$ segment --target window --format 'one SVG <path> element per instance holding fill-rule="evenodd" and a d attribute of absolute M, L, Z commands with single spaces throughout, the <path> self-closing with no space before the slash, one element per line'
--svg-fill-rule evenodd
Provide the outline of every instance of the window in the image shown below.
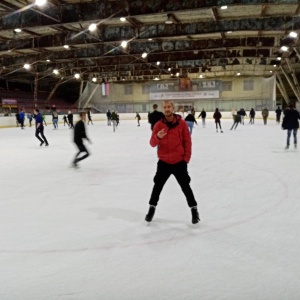
<path fill-rule="evenodd" d="M 232 91 L 232 81 L 223 81 L 222 84 L 222 91 Z"/>
<path fill-rule="evenodd" d="M 250 91 L 254 90 L 254 80 L 252 79 L 245 79 L 244 82 L 244 91 Z"/>
<path fill-rule="evenodd" d="M 124 94 L 127 95 L 132 95 L 133 93 L 133 86 L 129 84 L 126 84 L 124 87 Z"/>
<path fill-rule="evenodd" d="M 142 87 L 142 94 L 149 94 L 150 92 L 150 85 L 146 84 L 143 84 Z"/>

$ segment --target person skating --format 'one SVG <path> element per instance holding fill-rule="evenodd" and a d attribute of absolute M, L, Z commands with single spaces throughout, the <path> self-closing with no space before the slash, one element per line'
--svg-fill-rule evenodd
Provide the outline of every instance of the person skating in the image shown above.
<path fill-rule="evenodd" d="M 107 118 L 107 125 L 110 126 L 111 126 L 111 113 L 109 109 L 108 109 L 106 114 Z"/>
<path fill-rule="evenodd" d="M 40 114 L 38 109 L 35 109 L 34 111 L 36 126 L 36 130 L 35 135 L 37 139 L 41 142 L 40 145 L 41 147 L 45 142 L 45 146 L 49 146 L 49 144 L 45 136 L 44 135 L 44 127 L 43 123 L 44 121 L 42 115 Z M 39 136 L 40 134 L 41 136 L 41 137 Z"/>
<path fill-rule="evenodd" d="M 291 104 L 285 111 L 285 115 L 283 119 L 282 125 L 282 129 L 285 130 L 287 130 L 287 143 L 285 148 L 286 150 L 289 149 L 290 144 L 290 140 L 291 134 L 293 131 L 294 143 L 294 147 L 296 150 L 297 146 L 297 132 L 299 127 L 299 123 L 298 119 L 300 119 L 300 115 L 298 111 L 294 109 L 293 105 Z"/>
<path fill-rule="evenodd" d="M 136 117 L 134 117 L 138 119 L 137 120 L 138 125 L 136 126 L 140 126 L 140 122 L 141 118 L 138 112 L 136 112 Z"/>
<path fill-rule="evenodd" d="M 64 114 L 63 119 L 64 123 L 64 127 L 66 123 L 69 127 L 69 124 L 66 116 Z"/>
<path fill-rule="evenodd" d="M 216 132 L 218 132 L 218 124 L 221 132 L 222 134 L 223 132 L 221 126 L 221 122 L 220 120 L 222 117 L 221 113 L 220 113 L 218 108 L 216 108 L 213 117 L 215 120 L 216 128 Z"/>
<path fill-rule="evenodd" d="M 157 170 L 154 179 L 154 184 L 149 203 L 150 207 L 145 219 L 147 222 L 151 222 L 155 213 L 156 207 L 158 203 L 160 194 L 164 186 L 170 175 L 174 175 L 182 190 L 185 195 L 192 214 L 192 223 L 194 224 L 200 221 L 197 205 L 193 192 L 190 186 L 190 177 L 187 169 L 187 165 L 191 157 L 191 138 L 187 124 L 179 115 L 174 114 L 174 105 L 172 101 L 163 101 L 163 108 L 164 118 L 156 123 L 153 129 L 150 141 L 150 145 L 154 147 L 158 146 L 158 151 L 157 153 L 159 160 L 157 164 Z"/>
<path fill-rule="evenodd" d="M 44 114 L 43 113 L 42 117 L 44 125 L 47 126 L 46 119 L 46 115 Z"/>
<path fill-rule="evenodd" d="M 202 120 L 202 125 L 204 129 L 206 125 L 206 115 L 207 115 L 205 110 L 203 108 L 202 110 L 198 117 L 199 119 L 201 116 Z"/>
<path fill-rule="evenodd" d="M 267 125 L 267 120 L 269 113 L 269 111 L 266 106 L 262 111 L 262 114 L 264 125 Z"/>
<path fill-rule="evenodd" d="M 29 121 L 29 127 L 31 127 L 32 126 L 32 122 L 33 118 L 32 113 L 29 113 L 28 112 L 27 117 Z"/>
<path fill-rule="evenodd" d="M 254 109 L 252 107 L 249 113 L 250 119 L 249 124 L 254 124 L 255 114 L 256 114 Z"/>
<path fill-rule="evenodd" d="M 52 113 L 52 121 L 54 129 L 58 129 L 58 114 L 55 108 L 54 110 L 53 108 Z"/>
<path fill-rule="evenodd" d="M 186 123 L 187 122 L 190 134 L 192 135 L 192 132 L 194 124 L 195 122 L 197 125 L 197 122 L 193 114 L 189 111 L 188 110 L 188 114 L 186 118 L 185 119 Z"/>
<path fill-rule="evenodd" d="M 164 117 L 163 113 L 157 110 L 158 106 L 159 105 L 155 104 L 153 106 L 153 112 L 148 115 L 148 120 L 151 125 L 151 130 L 153 130 L 155 124 L 159 121 Z"/>
<path fill-rule="evenodd" d="M 234 127 L 235 131 L 238 125 L 241 121 L 241 118 L 240 111 L 235 114 L 237 115 L 234 115 L 234 122 L 230 130 L 232 130 Z"/>
<path fill-rule="evenodd" d="M 93 126 L 92 117 L 91 119 L 91 114 L 90 110 L 87 111 L 88 119 L 88 123 L 87 124 L 89 125 L 90 121 Z"/>
<path fill-rule="evenodd" d="M 120 122 L 120 120 L 118 112 L 117 111 L 115 112 L 116 116 L 116 126 L 117 128 Z"/>
<path fill-rule="evenodd" d="M 246 112 L 242 107 L 239 112 L 238 112 L 241 118 L 241 124 L 244 125 L 244 119 L 246 115 L 247 117 L 247 113 Z"/>
<path fill-rule="evenodd" d="M 19 114 L 19 121 L 21 125 L 21 129 L 25 129 L 24 128 L 25 114 L 23 109 L 21 109 L 21 112 Z"/>
<path fill-rule="evenodd" d="M 279 106 L 278 106 L 275 112 L 276 112 L 276 120 L 277 124 L 280 124 L 281 115 L 282 111 Z"/>
<path fill-rule="evenodd" d="M 112 111 L 111 116 L 111 120 L 113 124 L 113 130 L 115 133 L 115 131 L 117 124 L 118 116 L 115 111 Z"/>
<path fill-rule="evenodd" d="M 83 143 L 83 139 L 87 139 L 91 144 L 91 142 L 89 139 L 86 134 L 85 126 L 86 116 L 86 112 L 80 112 L 79 115 L 80 119 L 76 124 L 74 128 L 74 142 L 78 148 L 79 150 L 74 159 L 73 164 L 72 162 L 73 167 L 77 168 L 78 166 L 78 162 L 88 157 L 89 156 L 89 152 L 88 151 Z M 79 157 L 80 153 L 87 153 L 83 155 L 84 156 Z"/>
<path fill-rule="evenodd" d="M 68 118 L 69 125 L 69 129 L 70 129 L 74 128 L 73 119 L 73 115 L 71 111 L 68 111 L 67 120 Z"/>

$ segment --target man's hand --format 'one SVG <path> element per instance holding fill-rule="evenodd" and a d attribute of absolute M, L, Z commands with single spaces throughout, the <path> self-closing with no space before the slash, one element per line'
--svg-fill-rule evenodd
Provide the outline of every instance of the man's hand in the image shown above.
<path fill-rule="evenodd" d="M 165 129 L 160 130 L 157 134 L 157 136 L 160 140 L 161 139 L 168 133 L 163 130 Z"/>

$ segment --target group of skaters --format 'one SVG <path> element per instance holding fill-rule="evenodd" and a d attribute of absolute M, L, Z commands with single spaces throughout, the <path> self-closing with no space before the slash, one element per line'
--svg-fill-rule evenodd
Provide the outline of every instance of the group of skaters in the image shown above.
<path fill-rule="evenodd" d="M 113 131 L 114 133 L 119 124 L 120 120 L 119 115 L 117 111 L 112 111 L 111 113 L 110 109 L 108 109 L 106 114 L 107 120 L 107 125 L 110 126 L 112 125 L 113 127 Z"/>

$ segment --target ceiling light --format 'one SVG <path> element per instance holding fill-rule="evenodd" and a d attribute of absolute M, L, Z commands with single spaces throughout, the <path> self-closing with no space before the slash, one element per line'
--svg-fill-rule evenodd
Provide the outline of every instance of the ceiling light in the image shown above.
<path fill-rule="evenodd" d="M 297 32 L 290 32 L 289 36 L 293 38 L 296 38 L 298 36 Z"/>
<path fill-rule="evenodd" d="M 237 75 L 238 76 L 240 76 L 242 74 L 238 72 Z"/>
<path fill-rule="evenodd" d="M 35 3 L 37 6 L 42 6 L 46 4 L 47 2 L 47 0 L 36 0 Z"/>
<path fill-rule="evenodd" d="M 122 41 L 121 46 L 124 48 L 126 48 L 128 43 L 127 41 Z"/>
<path fill-rule="evenodd" d="M 171 71 L 171 68 L 168 68 L 168 71 Z"/>
<path fill-rule="evenodd" d="M 56 69 L 54 69 L 53 72 L 56 76 L 57 75 L 59 74 L 59 71 Z"/>
<path fill-rule="evenodd" d="M 276 67 L 278 65 L 274 64 L 273 67 Z"/>
<path fill-rule="evenodd" d="M 63 46 L 65 49 L 69 49 L 69 45 L 65 45 Z"/>
<path fill-rule="evenodd" d="M 224 10 L 228 8 L 228 6 L 225 5 L 220 7 L 222 8 L 220 9 Z"/>
<path fill-rule="evenodd" d="M 173 15 L 169 14 L 168 13 L 167 18 L 165 21 L 165 24 L 173 24 L 172 16 Z"/>
<path fill-rule="evenodd" d="M 148 41 L 152 41 L 153 39 L 152 38 L 148 38 Z"/>
<path fill-rule="evenodd" d="M 95 78 L 94 76 L 92 79 L 93 82 L 96 82 L 97 80 L 96 76 Z"/>
<path fill-rule="evenodd" d="M 17 28 L 13 30 L 15 33 L 19 33 L 23 31 L 19 28 Z"/>
<path fill-rule="evenodd" d="M 50 59 L 47 59 L 46 62 L 50 62 Z"/>
<path fill-rule="evenodd" d="M 200 76 L 199 74 L 199 78 L 203 78 L 203 77 L 202 73 Z"/>
<path fill-rule="evenodd" d="M 28 70 L 29 68 L 30 70 L 30 64 L 26 63 L 25 63 L 23 67 L 24 68 Z"/>
<path fill-rule="evenodd" d="M 281 61 L 281 57 L 277 57 L 277 60 Z"/>
<path fill-rule="evenodd" d="M 93 23 L 89 25 L 89 31 L 95 31 L 97 29 L 97 25 L 94 23 Z"/>
<path fill-rule="evenodd" d="M 273 71 L 270 71 L 271 74 Z"/>
<path fill-rule="evenodd" d="M 124 17 L 120 17 L 120 21 L 125 22 L 126 20 L 126 18 Z"/>
<path fill-rule="evenodd" d="M 154 80 L 156 80 L 156 81 L 161 79 L 157 78 L 159 77 L 155 77 Z"/>
<path fill-rule="evenodd" d="M 227 33 L 232 33 L 232 31 L 227 31 Z"/>
<path fill-rule="evenodd" d="M 78 73 L 77 73 L 73 76 L 77 79 L 81 78 L 80 77 L 80 74 Z"/>
<path fill-rule="evenodd" d="M 281 50 L 286 52 L 286 50 L 287 52 L 289 48 L 287 46 L 283 46 L 282 45 Z"/>
<path fill-rule="evenodd" d="M 158 62 L 155 64 L 160 65 L 160 61 L 156 61 Z"/>
<path fill-rule="evenodd" d="M 148 54 L 145 52 L 142 54 L 142 58 L 146 58 Z"/>
<path fill-rule="evenodd" d="M 177 78 L 179 75 L 178 71 L 176 74 Z"/>

